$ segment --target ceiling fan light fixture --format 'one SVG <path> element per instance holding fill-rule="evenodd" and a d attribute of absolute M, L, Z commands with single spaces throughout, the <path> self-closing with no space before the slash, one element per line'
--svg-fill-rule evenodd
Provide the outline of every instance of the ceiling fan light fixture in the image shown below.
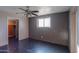
<path fill-rule="evenodd" d="M 40 12 L 35 10 L 33 11 L 32 12 L 29 8 L 29 6 L 26 6 L 26 9 L 21 8 L 17 8 L 23 11 L 25 12 L 23 13 L 15 13 L 18 14 L 23 14 L 27 16 L 28 16 L 31 15 L 29 16 L 35 15 L 33 16 L 38 16 L 36 13 Z"/>

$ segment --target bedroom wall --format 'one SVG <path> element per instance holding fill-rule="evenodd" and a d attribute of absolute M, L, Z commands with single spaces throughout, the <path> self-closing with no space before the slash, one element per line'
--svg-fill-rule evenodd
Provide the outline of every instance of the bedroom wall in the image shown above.
<path fill-rule="evenodd" d="M 77 7 L 77 25 L 78 29 L 77 32 L 78 30 L 77 35 L 79 35 L 79 7 Z M 78 48 L 79 46 L 79 36 L 77 36 L 78 41 L 77 39 Z"/>
<path fill-rule="evenodd" d="M 79 52 L 79 6 L 77 6 L 76 16 L 77 22 L 77 52 Z"/>
<path fill-rule="evenodd" d="M 20 36 L 19 34 L 19 40 L 25 39 L 28 38 L 28 19 L 27 19 L 23 16 L 21 16 L 21 17 L 7 12 L 1 11 L 0 12 L 0 46 L 3 46 L 8 44 L 8 28 L 7 30 L 8 26 L 7 28 L 8 20 L 11 19 L 19 19 L 19 32 Z"/>
<path fill-rule="evenodd" d="M 8 35 L 7 30 L 7 22 L 6 17 L 0 16 L 0 46 L 2 46 L 8 44 L 7 33 Z"/>
<path fill-rule="evenodd" d="M 63 13 L 58 13 L 47 15 L 37 17 L 33 17 L 29 19 L 29 24 L 30 28 L 28 29 L 30 29 L 29 34 L 30 38 L 34 39 L 41 40 L 53 43 L 58 44 L 64 45 L 67 46 L 68 44 L 68 31 L 69 27 L 68 29 L 69 24 L 68 26 L 69 16 L 69 12 L 61 12 Z M 51 27 L 49 28 L 38 28 L 37 25 L 37 20 L 41 18 L 45 18 L 46 17 L 50 17 L 51 21 Z M 42 37 L 44 38 L 41 38 Z"/>
<path fill-rule="evenodd" d="M 24 39 L 29 38 L 29 29 L 28 18 L 27 17 L 23 17 L 19 19 L 19 40 L 23 40 Z"/>
<path fill-rule="evenodd" d="M 70 38 L 69 42 L 70 42 L 69 46 L 71 54 L 72 53 L 76 53 L 77 51 L 77 21 L 76 16 L 77 10 L 76 12 L 76 7 L 72 7 L 70 10 Z"/>

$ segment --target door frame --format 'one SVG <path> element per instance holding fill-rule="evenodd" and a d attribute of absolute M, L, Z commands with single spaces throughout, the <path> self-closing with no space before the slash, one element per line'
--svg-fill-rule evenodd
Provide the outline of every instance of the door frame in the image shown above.
<path fill-rule="evenodd" d="M 19 18 L 15 17 L 8 17 L 7 20 L 7 44 L 9 44 L 8 38 L 8 21 L 10 20 L 14 20 L 18 21 L 18 41 L 19 39 Z M 7 47 L 9 53 L 9 45 Z"/>

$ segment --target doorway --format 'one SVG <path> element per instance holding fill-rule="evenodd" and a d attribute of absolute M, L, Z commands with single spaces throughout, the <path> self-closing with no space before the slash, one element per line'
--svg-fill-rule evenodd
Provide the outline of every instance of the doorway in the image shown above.
<path fill-rule="evenodd" d="M 18 20 L 8 20 L 8 46 L 9 52 L 17 52 L 18 50 L 18 46 L 19 38 L 17 37 L 19 37 L 18 33 L 19 29 L 18 31 L 19 25 L 19 24 Z"/>

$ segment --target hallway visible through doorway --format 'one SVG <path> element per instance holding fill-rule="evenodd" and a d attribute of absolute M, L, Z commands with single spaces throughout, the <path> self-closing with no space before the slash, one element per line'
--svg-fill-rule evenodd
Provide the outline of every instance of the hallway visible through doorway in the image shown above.
<path fill-rule="evenodd" d="M 19 41 L 18 36 L 18 28 L 19 28 L 18 24 L 18 20 L 9 20 L 8 23 L 8 46 L 9 50 L 14 51 L 16 51 L 18 48 L 18 39 Z"/>

